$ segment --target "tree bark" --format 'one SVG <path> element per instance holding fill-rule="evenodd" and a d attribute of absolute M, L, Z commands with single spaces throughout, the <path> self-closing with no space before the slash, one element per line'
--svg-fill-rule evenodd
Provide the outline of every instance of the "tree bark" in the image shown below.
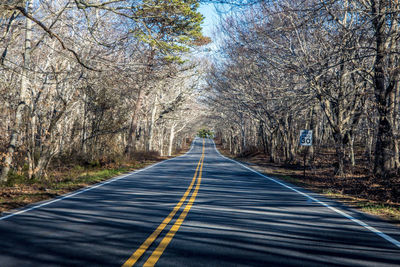
<path fill-rule="evenodd" d="M 241 124 L 241 128 L 240 126 L 241 134 L 241 142 L 240 153 L 244 153 L 242 152 L 246 151 L 246 145 L 247 147 L 246 140 L 246 127 L 244 119 L 242 117 Z"/>
<path fill-rule="evenodd" d="M 33 24 L 31 20 L 25 17 L 26 22 L 24 52 L 24 61 L 21 76 L 21 86 L 19 94 L 19 102 L 17 107 L 15 120 L 14 127 L 11 132 L 10 139 L 3 165 L 2 171 L 0 177 L 0 182 L 6 182 L 8 179 L 8 174 L 10 170 L 13 160 L 15 150 L 17 146 L 17 141 L 19 136 L 21 132 L 22 123 L 23 119 L 23 114 L 28 101 L 28 85 L 29 87 L 28 70 L 30 65 L 31 57 L 31 52 L 32 48 L 31 44 L 32 38 L 32 28 Z M 26 10 L 27 14 L 31 14 L 32 6 L 32 0 L 26 0 Z"/>
<path fill-rule="evenodd" d="M 173 124 L 170 129 L 169 143 L 168 148 L 168 156 L 171 156 L 172 154 L 173 141 L 175 136 L 175 129 L 176 125 L 174 124 Z"/>
<path fill-rule="evenodd" d="M 339 176 L 340 177 L 344 175 L 344 161 L 345 155 L 344 138 L 338 133 L 334 133 L 335 145 L 337 160 L 337 166 L 335 166 L 335 175 Z"/>
<path fill-rule="evenodd" d="M 160 129 L 159 134 L 159 152 L 161 156 L 164 156 L 164 129 Z"/>
<path fill-rule="evenodd" d="M 156 96 L 153 107 L 152 111 L 150 124 L 149 127 L 149 134 L 148 141 L 147 150 L 150 151 L 153 149 L 153 142 L 154 130 L 155 118 L 157 111 L 157 96 Z"/>
<path fill-rule="evenodd" d="M 375 31 L 376 53 L 374 67 L 374 75 L 373 79 L 377 106 L 377 110 L 379 115 L 378 122 L 378 130 L 376 140 L 375 152 L 374 173 L 377 176 L 385 178 L 392 169 L 393 150 L 394 146 L 393 141 L 393 130 L 390 118 L 391 114 L 390 102 L 388 98 L 394 89 L 394 81 L 385 82 L 385 76 L 387 76 L 385 69 L 385 59 L 387 56 L 385 37 L 385 15 L 383 12 L 384 7 L 382 7 L 380 1 L 372 1 L 372 13 L 374 16 L 372 23 Z"/>
<path fill-rule="evenodd" d="M 393 122 L 393 128 L 396 132 L 395 136 L 394 137 L 394 168 L 399 170 L 400 166 L 400 156 L 399 143 L 398 122 L 399 102 L 400 87 L 400 83 L 397 83 L 395 91 L 393 95 L 394 95 L 394 108 L 392 120 Z"/>
<path fill-rule="evenodd" d="M 350 153 L 351 165 L 354 167 L 356 163 L 355 162 L 354 144 L 354 134 L 352 133 L 350 134 L 349 135 L 350 149 Z"/>

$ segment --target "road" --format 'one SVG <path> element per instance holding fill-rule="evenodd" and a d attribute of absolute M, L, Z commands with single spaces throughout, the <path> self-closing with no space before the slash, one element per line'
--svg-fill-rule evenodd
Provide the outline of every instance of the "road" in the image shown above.
<path fill-rule="evenodd" d="M 190 151 L 183 156 L 162 162 L 140 171 L 113 179 L 101 184 L 50 201 L 39 203 L 0 218 L 0 266 L 140 266 L 144 265 L 171 266 L 389 266 L 400 266 L 400 228 L 353 210 L 304 189 L 263 176 L 242 165 L 220 155 L 212 141 L 198 138 L 194 142 Z"/>

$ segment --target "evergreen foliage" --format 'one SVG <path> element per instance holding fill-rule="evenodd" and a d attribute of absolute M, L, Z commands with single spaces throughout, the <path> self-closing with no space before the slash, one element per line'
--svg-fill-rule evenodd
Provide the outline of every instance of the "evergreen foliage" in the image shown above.
<path fill-rule="evenodd" d="M 204 37 L 201 32 L 201 24 L 204 18 L 197 10 L 199 7 L 199 1 L 195 0 L 145 0 L 132 9 L 138 22 L 138 26 L 134 31 L 135 35 L 142 41 L 146 43 L 153 49 L 158 49 L 167 61 L 181 61 L 179 54 L 189 51 L 190 47 L 197 45 Z"/>
<path fill-rule="evenodd" d="M 202 138 L 214 138 L 214 132 L 212 130 L 206 129 L 200 129 L 198 133 L 198 136 Z"/>

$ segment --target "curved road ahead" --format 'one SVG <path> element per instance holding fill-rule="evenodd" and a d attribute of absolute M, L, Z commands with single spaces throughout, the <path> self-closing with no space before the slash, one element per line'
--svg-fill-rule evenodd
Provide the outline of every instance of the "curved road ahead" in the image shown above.
<path fill-rule="evenodd" d="M 140 171 L 114 179 L 51 201 L 40 203 L 0 218 L 0 266 L 140 266 L 144 265 L 173 266 L 382 266 L 400 266 L 400 229 L 375 218 L 360 213 L 300 188 L 261 175 L 240 164 L 221 156 L 216 149 L 212 141 L 197 138 L 194 142 L 190 151 L 183 156 L 162 162 Z"/>

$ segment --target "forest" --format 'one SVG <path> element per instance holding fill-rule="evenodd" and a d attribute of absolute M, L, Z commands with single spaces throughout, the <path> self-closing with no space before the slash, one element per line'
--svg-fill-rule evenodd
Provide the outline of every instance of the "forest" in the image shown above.
<path fill-rule="evenodd" d="M 162 156 L 170 156 L 185 145 L 204 107 L 198 102 L 200 74 L 204 71 L 201 58 L 195 54 L 211 40 L 201 34 L 201 24 L 203 17 L 197 10 L 199 6 L 198 1 L 160 1 L 154 0 L 136 1 L 30 0 L 24 1 L 13 0 L 0 2 L 0 64 L 0 133 L 1 179 L 4 183 L 13 172 L 32 178 L 47 178 L 47 171 L 55 160 L 79 165 L 106 163 L 122 158 L 133 158 L 135 153 L 155 153 Z"/>
<path fill-rule="evenodd" d="M 254 153 L 263 153 L 269 162 L 297 166 L 306 152 L 308 164 L 318 168 L 322 161 L 328 161 L 330 169 L 329 175 L 337 179 L 351 175 L 362 175 L 399 195 L 400 185 L 398 174 L 400 168 L 399 125 L 400 92 L 399 75 L 400 5 L 399 1 L 363 0 L 281 0 L 218 1 L 172 0 L 145 0 L 141 1 L 93 0 L 22 1 L 8 0 L 0 4 L 1 37 L 0 80 L 0 130 L 1 180 L 6 181 L 10 173 L 21 173 L 29 178 L 46 176 L 55 159 L 67 159 L 78 162 L 105 162 L 132 157 L 138 152 L 169 156 L 185 148 L 200 129 L 209 131 L 220 146 L 234 156 L 244 156 Z M 201 29 L 203 17 L 198 10 L 200 4 L 222 5 L 226 11 L 220 13 L 220 22 L 211 38 L 203 36 Z M 300 130 L 313 130 L 313 147 L 306 148 L 299 145 Z"/>
<path fill-rule="evenodd" d="M 247 8 L 225 19 L 218 29 L 224 34 L 220 42 L 221 60 L 213 62 L 212 69 L 207 78 L 209 94 L 207 102 L 211 105 L 223 143 L 234 154 L 240 154 L 252 149 L 259 149 L 269 155 L 271 161 L 293 162 L 299 152 L 299 134 L 301 129 L 313 129 L 315 142 L 311 154 L 317 150 L 334 149 L 334 175 L 342 176 L 350 166 L 362 163 L 356 159 L 361 157 L 363 162 L 368 161 L 372 174 L 383 179 L 398 172 L 399 166 L 399 27 L 399 3 L 395 1 L 358 1 L 265 1 Z"/>
<path fill-rule="evenodd" d="M 206 101 L 212 111 L 210 118 L 215 124 L 216 140 L 228 153 L 243 159 L 258 157 L 256 164 L 263 164 L 271 170 L 271 165 L 286 169 L 283 177 L 293 174 L 295 169 L 305 169 L 290 179 L 300 185 L 331 194 L 350 195 L 356 198 L 374 200 L 384 203 L 396 203 L 400 202 L 399 155 L 399 100 L 400 5 L 398 1 L 362 0 L 330 1 L 296 1 L 249 1 L 247 6 L 225 16 L 218 28 L 218 55 L 211 65 L 211 69 L 206 78 L 208 84 Z M 309 147 L 299 146 L 301 130 L 313 130 L 313 145 Z"/>

